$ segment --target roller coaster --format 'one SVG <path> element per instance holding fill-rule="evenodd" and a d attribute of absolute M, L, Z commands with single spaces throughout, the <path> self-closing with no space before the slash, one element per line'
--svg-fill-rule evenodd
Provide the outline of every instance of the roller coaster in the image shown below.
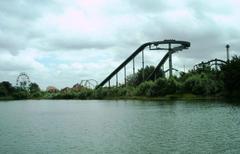
<path fill-rule="evenodd" d="M 164 41 L 160 41 L 148 42 L 143 44 L 138 48 L 122 63 L 111 73 L 98 85 L 95 87 L 98 88 L 103 87 L 108 81 L 109 87 L 110 85 L 110 81 L 115 75 L 116 77 L 116 86 L 118 86 L 118 74 L 123 68 L 124 70 L 124 81 L 126 86 L 126 65 L 130 62 L 132 61 L 133 63 L 133 74 L 135 74 L 135 63 L 134 58 L 139 54 L 142 52 L 142 64 L 143 72 L 142 77 L 143 75 L 143 81 L 152 79 L 153 77 L 154 79 L 156 78 L 156 74 L 165 63 L 168 59 L 169 61 L 169 75 L 171 78 L 173 69 L 172 64 L 172 54 L 173 54 L 184 49 L 188 49 L 190 46 L 190 42 L 185 41 L 171 40 L 162 40 Z M 156 67 L 155 68 L 153 72 L 147 77 L 144 76 L 144 49 L 149 46 L 149 50 L 166 50 L 168 51 L 163 57 Z"/>
<path fill-rule="evenodd" d="M 98 84 L 98 82 L 96 80 L 92 79 L 87 79 L 85 80 L 81 80 L 80 85 L 87 88 L 92 89 L 94 89 Z"/>
<path fill-rule="evenodd" d="M 215 70 L 218 70 L 220 66 L 227 63 L 226 61 L 219 59 L 215 58 L 217 59 L 213 59 L 206 62 L 202 62 L 198 64 L 194 65 L 193 69 L 195 70 L 200 67 L 200 68 L 206 66 L 208 66 L 212 68 L 213 66 Z"/>

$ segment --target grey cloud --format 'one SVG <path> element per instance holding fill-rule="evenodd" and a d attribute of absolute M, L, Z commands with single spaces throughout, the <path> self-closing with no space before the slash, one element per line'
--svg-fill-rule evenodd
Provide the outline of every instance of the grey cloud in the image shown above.
<path fill-rule="evenodd" d="M 32 20 L 38 17 L 42 14 L 43 8 L 48 8 L 52 6 L 53 7 L 57 4 L 53 2 L 55 1 L 49 0 L 43 0 L 39 1 L 33 0 L 12 0 L 10 1 L 2 1 L 0 2 L 0 6 L 1 14 L 5 16 L 16 18 L 20 18 L 23 20 Z"/>
<path fill-rule="evenodd" d="M 154 27 L 144 30 L 143 32 L 145 35 L 146 40 L 152 41 L 156 40 L 173 39 L 182 40 L 191 42 L 191 47 L 187 50 L 181 51 L 181 54 L 176 53 L 175 56 L 176 56 L 183 60 L 178 62 L 181 62 L 174 65 L 183 67 L 183 65 L 194 65 L 202 61 L 205 61 L 216 58 L 225 59 L 225 45 L 230 38 L 224 36 L 230 32 L 222 30 L 222 29 L 216 25 L 209 23 L 213 26 L 200 27 L 198 31 L 186 28 L 185 30 L 182 29 L 183 27 L 176 28 L 176 25 L 170 26 L 167 23 L 166 25 L 159 23 L 155 25 L 150 23 Z M 138 42 L 140 44 L 133 43 L 131 46 L 116 50 L 121 52 L 115 52 L 115 58 L 119 63 L 123 61 L 127 57 L 137 48 L 142 44 Z M 151 60 L 146 59 L 146 62 L 153 62 Z M 156 26 L 160 24 L 162 26 Z M 237 46 L 234 47 L 237 48 Z"/>
<path fill-rule="evenodd" d="M 232 10 L 228 8 L 231 8 L 231 6 L 228 1 L 214 2 L 213 0 L 213 2 L 202 0 L 194 1 L 196 0 L 189 0 L 187 4 L 187 8 L 188 6 L 190 10 L 191 9 L 196 17 L 202 19 L 207 19 L 209 15 L 214 14 L 230 14 Z"/>
<path fill-rule="evenodd" d="M 0 51 L 2 51 L 9 52 L 13 54 L 17 53 L 17 51 L 18 51 L 25 48 L 25 45 L 27 41 L 25 37 L 20 35 L 21 36 L 16 36 L 12 34 L 4 33 L 4 35 L 1 35 L 0 38 Z"/>
<path fill-rule="evenodd" d="M 91 49 L 105 49 L 112 46 L 113 45 L 112 42 L 110 42 L 102 40 L 87 40 L 89 39 L 79 38 L 81 39 L 76 38 L 70 39 L 72 38 L 66 39 L 67 38 L 63 39 L 59 39 L 53 40 L 54 41 L 50 44 L 60 49 L 67 50 L 74 50 Z"/>
<path fill-rule="evenodd" d="M 41 49 L 47 51 L 61 51 L 76 50 L 93 49 L 106 49 L 111 47 L 114 45 L 115 45 L 112 40 L 103 40 L 86 37 L 67 36 L 67 37 L 63 35 L 56 35 L 50 37 L 46 36 L 44 39 L 41 39 L 37 41 L 36 46 Z"/>
<path fill-rule="evenodd" d="M 15 72 L 24 71 L 28 71 L 32 69 L 32 68 L 31 66 L 23 65 L 19 62 L 20 63 L 16 63 L 12 61 L 11 62 L 5 63 L 0 63 L 0 67 L 2 72 Z"/>
<path fill-rule="evenodd" d="M 133 11 L 138 11 L 144 13 L 153 13 L 165 11 L 168 7 L 166 3 L 164 2 L 166 1 L 160 0 L 137 0 L 139 1 L 133 0 L 127 0 L 127 1 L 129 4 L 131 9 L 135 10 Z"/>
<path fill-rule="evenodd" d="M 31 46 L 30 42 L 33 37 L 36 37 L 43 32 L 40 31 L 36 31 L 35 27 L 34 26 L 36 19 L 37 19 L 47 10 L 51 8 L 52 5 L 54 9 L 54 1 L 48 0 L 39 1 L 31 0 L 12 0 L 10 1 L 0 1 L 0 21 L 1 19 L 0 26 L 0 51 L 7 51 L 13 54 L 15 54 L 21 50 Z"/>

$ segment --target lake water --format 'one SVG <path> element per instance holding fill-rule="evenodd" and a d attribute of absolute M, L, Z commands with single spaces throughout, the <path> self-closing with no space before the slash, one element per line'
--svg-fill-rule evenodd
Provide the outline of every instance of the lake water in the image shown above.
<path fill-rule="evenodd" d="M 198 101 L 194 102 L 176 101 L 169 102 L 145 101 L 115 101 L 93 100 L 95 101 L 65 100 L 41 100 L 37 101 L 30 100 L 26 101 L 18 101 L 0 102 L 0 153 L 20 153 L 24 154 L 33 153 L 65 153 L 69 154 L 74 153 L 88 154 L 89 153 L 129 154 L 140 153 L 144 154 L 173 153 L 240 153 L 240 106 L 230 104 L 223 102 L 205 102 Z"/>

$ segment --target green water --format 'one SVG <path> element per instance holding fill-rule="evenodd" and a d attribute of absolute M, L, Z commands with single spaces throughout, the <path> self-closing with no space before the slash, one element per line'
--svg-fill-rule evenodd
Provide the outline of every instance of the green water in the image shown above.
<path fill-rule="evenodd" d="M 240 153 L 240 106 L 228 104 L 223 102 L 188 102 L 180 101 L 172 102 L 128 101 L 67 101 L 63 100 L 59 101 L 46 100 L 34 101 L 20 101 L 0 102 L 0 153 L 20 153 L 24 154 L 31 153 L 68 153 L 79 153 L 83 154 L 94 153 L 107 153 L 112 154 L 117 153 L 122 154 L 126 153 L 129 154 L 140 153 L 144 154 L 167 153 Z"/>

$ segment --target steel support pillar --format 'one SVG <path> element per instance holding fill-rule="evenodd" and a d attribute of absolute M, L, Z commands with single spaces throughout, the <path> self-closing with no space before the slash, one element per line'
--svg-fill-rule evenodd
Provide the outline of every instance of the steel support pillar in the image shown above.
<path fill-rule="evenodd" d="M 118 87 L 118 72 L 116 75 L 116 87 Z"/>
<path fill-rule="evenodd" d="M 165 76 L 164 65 L 163 63 L 161 70 L 162 68 L 163 76 L 164 78 Z"/>
<path fill-rule="evenodd" d="M 124 77 L 125 87 L 127 83 L 126 79 L 127 81 L 126 74 L 126 66 L 124 66 Z"/>
<path fill-rule="evenodd" d="M 217 59 L 215 59 L 215 68 L 217 71 Z"/>
<path fill-rule="evenodd" d="M 135 76 L 135 59 L 133 57 L 133 73 Z"/>
<path fill-rule="evenodd" d="M 168 48 L 169 52 L 168 50 L 169 54 L 169 77 L 172 77 L 172 54 L 171 45 L 169 42 L 169 50 Z"/>
<path fill-rule="evenodd" d="M 145 71 L 144 73 L 144 49 L 142 52 L 142 78 L 144 82 Z"/>

